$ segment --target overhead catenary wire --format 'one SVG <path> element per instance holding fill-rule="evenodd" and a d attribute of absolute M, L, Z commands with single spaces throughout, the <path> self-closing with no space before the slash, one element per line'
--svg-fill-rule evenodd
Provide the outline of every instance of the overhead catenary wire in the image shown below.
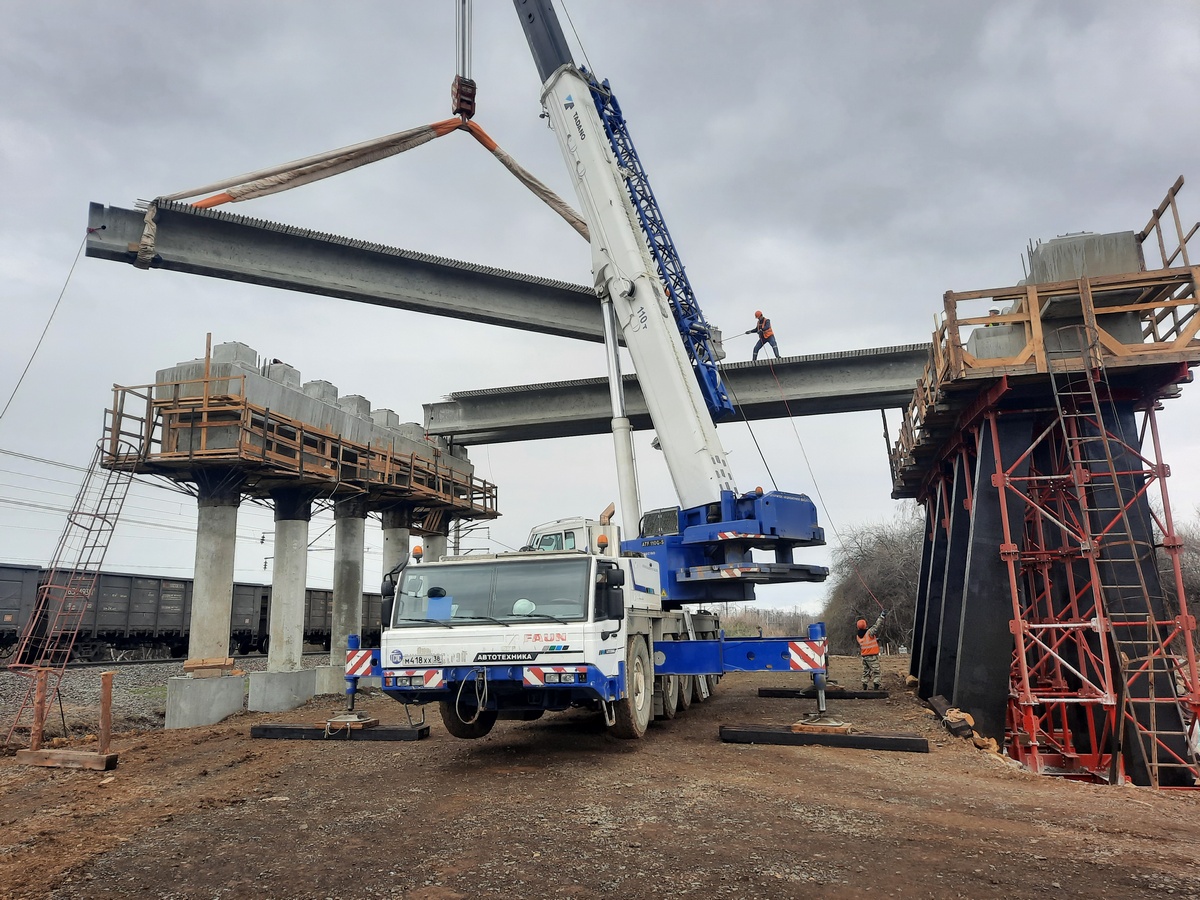
<path fill-rule="evenodd" d="M 44 340 L 57 312 L 69 285 L 79 259 L 86 245 L 87 235 L 98 229 L 87 228 L 84 236 L 74 257 L 56 301 L 37 341 L 0 414 L 1 421 L 11 405 L 41 347 Z"/>

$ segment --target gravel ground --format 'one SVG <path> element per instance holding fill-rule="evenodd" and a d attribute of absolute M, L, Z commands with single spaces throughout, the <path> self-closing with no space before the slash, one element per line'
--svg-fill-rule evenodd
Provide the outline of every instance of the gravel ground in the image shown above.
<path fill-rule="evenodd" d="M 67 669 L 59 688 L 61 704 L 53 700 L 45 728 L 47 739 L 64 737 L 64 720 L 67 727 L 67 736 L 78 736 L 97 729 L 102 672 L 114 671 L 112 712 L 115 729 L 140 727 L 145 728 L 161 727 L 165 717 L 167 678 L 184 675 L 182 658 L 133 664 L 124 664 L 108 669 L 101 665 Z M 7 670 L 0 670 L 0 720 L 6 735 L 31 684 L 30 679 Z M 237 667 L 246 673 L 266 670 L 267 656 L 254 656 L 237 660 Z M 310 668 L 328 663 L 326 654 L 309 654 L 302 657 L 302 667 Z M 29 712 L 21 716 L 23 728 L 18 730 L 18 735 L 28 734 Z M 18 736 L 13 743 L 24 745 Z"/>
<path fill-rule="evenodd" d="M 906 659 L 883 661 L 887 700 L 830 702 L 831 712 L 867 731 L 915 733 L 929 740 L 929 753 L 878 752 L 820 747 L 723 744 L 717 729 L 727 723 L 790 723 L 812 710 L 813 702 L 762 698 L 758 689 L 797 686 L 787 673 L 746 673 L 727 676 L 710 699 L 653 726 L 642 741 L 619 741 L 605 730 L 601 716 L 579 711 L 528 722 L 502 721 L 484 740 L 458 741 L 445 732 L 435 710 L 427 739 L 409 742 L 259 740 L 248 734 L 255 723 L 319 723 L 335 704 L 326 696 L 288 713 L 242 713 L 214 726 L 174 730 L 135 727 L 113 736 L 120 765 L 108 772 L 30 768 L 0 756 L 0 900 L 151 897 L 188 899 L 377 897 L 406 900 L 657 898 L 776 900 L 783 898 L 1123 898 L 1200 897 L 1200 793 L 1106 787 L 1035 776 L 948 733 L 902 686 Z M 403 706 L 369 690 L 357 706 L 387 726 L 404 722 Z M 836 674 L 856 673 L 857 660 L 834 658 Z M 135 677 L 122 675 L 118 695 L 127 698 Z M 164 681 L 147 667 L 150 691 Z M 90 741 L 76 737 L 67 746 L 85 749 Z"/>

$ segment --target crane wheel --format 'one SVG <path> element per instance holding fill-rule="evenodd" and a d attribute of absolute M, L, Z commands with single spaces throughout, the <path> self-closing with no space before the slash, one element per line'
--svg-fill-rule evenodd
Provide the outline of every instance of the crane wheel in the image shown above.
<path fill-rule="evenodd" d="M 694 688 L 694 676 L 690 675 L 679 676 L 680 687 L 679 688 L 679 700 L 678 709 L 685 712 L 692 704 Z"/>
<path fill-rule="evenodd" d="M 673 719 L 677 712 L 680 694 L 680 678 L 677 674 L 660 676 L 660 686 L 664 719 Z"/>
<path fill-rule="evenodd" d="M 648 650 L 644 639 L 640 636 L 632 636 L 627 645 L 625 673 L 627 696 L 616 702 L 615 707 L 616 721 L 611 727 L 613 734 L 622 739 L 640 739 L 645 733 L 652 715 L 653 703 L 653 671 Z"/>
<path fill-rule="evenodd" d="M 454 700 L 444 701 L 439 704 L 442 721 L 448 732 L 455 737 L 465 739 L 477 739 L 486 736 L 492 729 L 499 716 L 496 710 L 482 710 L 473 722 L 466 722 L 460 717 L 457 705 Z"/>

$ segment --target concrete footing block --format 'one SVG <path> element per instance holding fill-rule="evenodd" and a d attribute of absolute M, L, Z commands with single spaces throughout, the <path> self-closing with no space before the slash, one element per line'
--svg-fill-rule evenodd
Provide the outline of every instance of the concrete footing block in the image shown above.
<path fill-rule="evenodd" d="M 319 695 L 339 694 L 344 695 L 348 684 L 345 680 L 345 666 L 338 666 L 327 665 L 318 667 L 314 670 L 316 674 L 316 682 L 315 693 Z"/>
<path fill-rule="evenodd" d="M 290 672 L 258 672 L 250 674 L 249 700 L 247 707 L 250 711 L 276 712 L 290 710 L 302 705 L 312 698 L 316 692 L 316 673 L 313 668 Z"/>
<path fill-rule="evenodd" d="M 318 666 L 313 671 L 317 672 L 316 681 L 316 694 L 337 694 L 344 695 L 349 683 L 345 679 L 345 670 L 343 666 Z M 374 676 L 365 676 L 358 679 L 358 689 L 381 688 L 381 678 Z"/>
<path fill-rule="evenodd" d="M 195 727 L 214 724 L 242 710 L 245 702 L 246 679 L 242 676 L 225 676 L 205 678 L 194 678 L 187 676 L 176 676 L 168 679 L 165 725 L 167 729 Z"/>

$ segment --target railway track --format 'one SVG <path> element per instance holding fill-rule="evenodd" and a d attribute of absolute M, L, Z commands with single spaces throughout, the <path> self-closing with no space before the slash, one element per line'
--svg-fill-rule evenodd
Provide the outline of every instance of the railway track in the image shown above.
<path fill-rule="evenodd" d="M 67 664 L 67 669 L 105 668 L 122 667 L 138 665 L 182 664 L 186 659 L 182 657 L 175 658 L 151 658 L 95 661 L 85 660 L 73 661 Z M 235 662 L 250 660 L 262 660 L 267 658 L 265 654 L 254 653 L 243 655 L 235 655 L 231 657 Z M 329 650 L 305 651 L 303 657 L 328 656 Z"/>

